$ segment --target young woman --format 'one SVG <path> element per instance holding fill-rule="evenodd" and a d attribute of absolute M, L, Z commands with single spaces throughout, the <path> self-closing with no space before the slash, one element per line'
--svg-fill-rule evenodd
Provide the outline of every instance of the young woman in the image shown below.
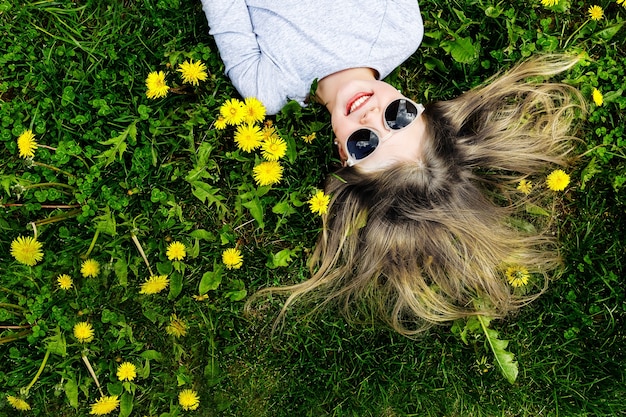
<path fill-rule="evenodd" d="M 556 242 L 545 230 L 520 226 L 519 216 L 529 198 L 517 189 L 519 182 L 566 162 L 572 150 L 571 124 L 584 105 L 579 93 L 568 85 L 539 81 L 575 66 L 576 57 L 546 55 L 526 62 L 455 99 L 425 105 L 417 104 L 381 80 L 413 53 L 421 42 L 423 27 L 417 0 L 335 1 L 203 0 L 203 6 L 229 76 L 242 96 L 254 96 L 264 102 L 270 114 L 278 112 L 289 98 L 306 105 L 311 84 L 319 79 L 314 98 L 328 108 L 343 168 L 330 177 L 325 191 L 333 197 L 312 260 L 312 278 L 289 287 L 271 288 L 260 291 L 289 294 L 280 316 L 298 299 L 307 298 L 318 308 L 332 302 L 339 305 L 349 318 L 378 318 L 402 334 L 410 337 L 430 326 L 477 314 L 501 317 L 534 299 L 545 287 L 548 278 L 558 271 L 559 259 Z M 537 291 L 518 291 L 509 284 L 529 281 Z"/>

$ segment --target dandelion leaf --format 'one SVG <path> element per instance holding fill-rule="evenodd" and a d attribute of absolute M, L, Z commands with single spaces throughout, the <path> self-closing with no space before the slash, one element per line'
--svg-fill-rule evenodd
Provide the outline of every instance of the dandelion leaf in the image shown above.
<path fill-rule="evenodd" d="M 110 139 L 99 143 L 101 144 L 111 146 L 108 150 L 102 152 L 97 158 L 104 158 L 104 165 L 107 166 L 116 161 L 116 155 L 121 159 L 123 154 L 127 148 L 127 139 L 130 138 L 132 143 L 136 143 L 136 139 L 137 131 L 136 126 L 137 120 L 128 126 L 122 133 Z"/>
<path fill-rule="evenodd" d="M 217 267 L 214 271 L 205 272 L 203 275 L 199 284 L 199 294 L 202 295 L 206 294 L 209 290 L 216 290 L 220 286 L 222 278 L 222 272 L 221 268 Z"/>
<path fill-rule="evenodd" d="M 507 379 L 509 383 L 513 384 L 518 376 L 518 363 L 514 359 L 514 355 L 506 350 L 509 342 L 508 340 L 501 340 L 497 331 L 489 328 L 489 326 L 491 319 L 483 316 L 477 316 L 483 330 L 488 343 L 495 357 L 496 362 L 503 376 Z"/>
<path fill-rule="evenodd" d="M 78 385 L 73 377 L 67 380 L 67 382 L 63 385 L 63 389 L 70 404 L 74 408 L 78 408 Z"/>
<path fill-rule="evenodd" d="M 132 413 L 133 407 L 133 395 L 127 392 L 124 392 L 121 397 L 120 404 L 120 410 L 119 417 L 128 417 Z"/>

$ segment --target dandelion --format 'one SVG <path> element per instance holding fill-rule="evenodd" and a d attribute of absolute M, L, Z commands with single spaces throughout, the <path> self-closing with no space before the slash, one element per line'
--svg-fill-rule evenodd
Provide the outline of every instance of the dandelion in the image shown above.
<path fill-rule="evenodd" d="M 209 295 L 207 294 L 203 294 L 201 295 L 193 295 L 192 298 L 197 301 L 204 301 L 208 299 L 209 297 Z"/>
<path fill-rule="evenodd" d="M 116 375 L 117 375 L 119 381 L 131 381 L 136 378 L 136 366 L 129 362 L 123 362 L 118 366 Z"/>
<path fill-rule="evenodd" d="M 155 71 L 150 73 L 146 79 L 145 83 L 147 88 L 146 95 L 148 98 L 153 99 L 164 97 L 166 96 L 170 88 L 166 83 L 165 78 L 165 74 L 161 71 L 157 72 Z"/>
<path fill-rule="evenodd" d="M 273 126 L 272 120 L 268 120 L 263 126 L 262 130 L 261 131 L 263 135 L 263 140 L 265 141 L 277 135 L 276 129 Z"/>
<path fill-rule="evenodd" d="M 222 261 L 228 269 L 239 269 L 243 264 L 243 258 L 240 251 L 235 248 L 230 248 L 223 251 L 222 256 Z"/>
<path fill-rule="evenodd" d="M 42 244 L 34 238 L 29 236 L 25 237 L 19 236 L 14 240 L 12 241 L 11 245 L 10 254 L 19 262 L 29 266 L 33 266 L 43 259 Z"/>
<path fill-rule="evenodd" d="M 553 191 L 561 191 L 565 189 L 570 181 L 570 176 L 562 170 L 558 169 L 548 175 L 546 182 L 549 189 Z"/>
<path fill-rule="evenodd" d="M 320 215 L 327 213 L 328 206 L 330 201 L 330 196 L 325 194 L 323 191 L 317 191 L 315 195 L 308 201 L 312 213 L 316 213 Z"/>
<path fill-rule="evenodd" d="M 168 245 L 166 253 L 167 257 L 170 261 L 175 260 L 182 260 L 186 255 L 186 249 L 184 244 L 180 242 L 176 241 Z"/>
<path fill-rule="evenodd" d="M 71 289 L 73 285 L 73 281 L 71 277 L 66 274 L 62 274 L 57 277 L 57 281 L 59 288 L 64 289 L 62 290 L 67 290 Z"/>
<path fill-rule="evenodd" d="M 602 106 L 603 104 L 603 94 L 596 88 L 594 88 L 592 94 L 592 98 L 596 106 Z"/>
<path fill-rule="evenodd" d="M 249 97 L 244 100 L 244 106 L 243 104 L 245 114 L 244 118 L 244 122 L 251 124 L 258 122 L 261 122 L 265 118 L 266 110 L 263 104 L 257 99 L 253 97 Z"/>
<path fill-rule="evenodd" d="M 214 123 L 214 127 L 219 130 L 224 130 L 227 126 L 226 119 L 222 116 L 220 114 Z"/>
<path fill-rule="evenodd" d="M 282 178 L 283 169 L 279 162 L 275 161 L 267 161 L 261 163 L 253 168 L 253 176 L 257 184 L 261 186 L 271 185 L 279 182 Z"/>
<path fill-rule="evenodd" d="M 287 145 L 285 141 L 277 135 L 274 135 L 262 142 L 261 146 L 262 154 L 265 159 L 269 161 L 275 161 L 281 158 L 285 155 L 287 149 Z"/>
<path fill-rule="evenodd" d="M 244 121 L 245 115 L 243 104 L 242 102 L 236 99 L 231 99 L 224 102 L 220 108 L 220 113 L 223 118 L 227 124 L 232 125 L 237 125 Z"/>
<path fill-rule="evenodd" d="M 100 270 L 100 265 L 96 260 L 92 259 L 86 259 L 81 265 L 80 273 L 86 278 L 91 277 L 95 277 L 99 274 Z"/>
<path fill-rule="evenodd" d="M 542 5 L 546 7 L 552 7 L 558 4 L 559 2 L 559 0 L 541 0 Z"/>
<path fill-rule="evenodd" d="M 34 135 L 30 129 L 26 130 L 18 137 L 17 142 L 19 154 L 20 157 L 25 158 L 34 157 L 34 152 L 37 148 L 37 143 Z"/>
<path fill-rule="evenodd" d="M 604 15 L 603 9 L 599 6 L 598 5 L 594 5 L 590 7 L 589 7 L 588 11 L 589 17 L 593 20 L 597 21 L 602 19 Z"/>
<path fill-rule="evenodd" d="M 94 337 L 94 333 L 93 328 L 91 324 L 87 322 L 79 322 L 74 326 L 73 331 L 74 336 L 80 343 L 84 343 L 91 342 Z"/>
<path fill-rule="evenodd" d="M 187 323 L 181 319 L 179 319 L 175 314 L 171 314 L 170 321 L 166 328 L 166 332 L 170 335 L 178 338 L 186 335 L 188 327 Z"/>
<path fill-rule="evenodd" d="M 625 7 L 626 7 L 626 0 L 616 0 L 616 3 Z"/>
<path fill-rule="evenodd" d="M 199 398 L 196 391 L 189 389 L 185 389 L 179 393 L 178 400 L 181 406 L 185 411 L 190 410 L 196 410 L 199 406 Z"/>
<path fill-rule="evenodd" d="M 90 414 L 99 415 L 103 415 L 108 414 L 115 410 L 119 405 L 119 401 L 118 396 L 103 396 L 95 402 L 97 403 L 92 404 Z"/>
<path fill-rule="evenodd" d="M 300 137 L 304 140 L 305 143 L 310 144 L 315 140 L 316 136 L 316 132 L 312 132 L 314 133 Z"/>
<path fill-rule="evenodd" d="M 507 268 L 505 274 L 506 278 L 510 285 L 516 288 L 527 284 L 529 279 L 529 273 L 527 269 L 522 266 L 517 265 L 515 266 L 511 266 Z"/>
<path fill-rule="evenodd" d="M 206 65 L 200 61 L 194 62 L 191 60 L 183 63 L 179 65 L 178 72 L 181 72 L 183 83 L 189 83 L 193 85 L 198 85 L 200 81 L 204 81 L 207 79 L 208 75 L 206 71 Z"/>
<path fill-rule="evenodd" d="M 263 135 L 259 127 L 255 125 L 251 124 L 243 124 L 238 126 L 234 135 L 234 139 L 239 149 L 241 149 L 244 151 L 249 152 L 255 149 L 261 145 L 263 139 Z"/>
<path fill-rule="evenodd" d="M 31 408 L 29 404 L 24 400 L 20 398 L 9 395 L 8 394 L 7 399 L 7 400 L 10 405 L 17 410 L 22 411 L 26 411 L 31 410 Z"/>
<path fill-rule="evenodd" d="M 159 275 L 157 276 L 153 275 L 142 284 L 141 285 L 140 294 L 147 294 L 149 295 L 156 294 L 164 290 L 168 286 L 169 282 L 167 275 Z"/>
<path fill-rule="evenodd" d="M 517 190 L 527 195 L 531 192 L 533 186 L 531 181 L 525 179 L 521 179 L 517 187 Z"/>

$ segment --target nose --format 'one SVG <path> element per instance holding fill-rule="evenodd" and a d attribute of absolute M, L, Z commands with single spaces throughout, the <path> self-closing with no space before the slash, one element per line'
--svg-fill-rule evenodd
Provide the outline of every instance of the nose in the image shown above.
<path fill-rule="evenodd" d="M 376 119 L 380 117 L 380 114 L 379 109 L 376 105 L 372 107 L 367 109 L 363 114 L 359 122 L 363 125 L 369 124 L 371 125 Z"/>

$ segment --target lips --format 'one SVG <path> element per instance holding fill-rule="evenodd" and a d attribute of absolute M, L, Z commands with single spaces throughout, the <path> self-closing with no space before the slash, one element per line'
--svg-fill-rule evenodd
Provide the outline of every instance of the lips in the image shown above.
<path fill-rule="evenodd" d="M 360 92 L 353 96 L 348 102 L 346 106 L 346 115 L 350 114 L 362 107 L 371 97 L 373 93 Z"/>

